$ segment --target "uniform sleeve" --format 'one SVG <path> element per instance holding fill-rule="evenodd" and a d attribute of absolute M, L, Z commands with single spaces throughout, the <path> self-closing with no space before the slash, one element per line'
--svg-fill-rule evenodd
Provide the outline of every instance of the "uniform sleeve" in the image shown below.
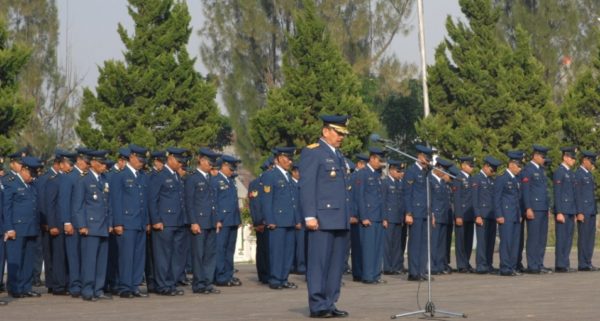
<path fill-rule="evenodd" d="M 12 186 L 6 186 L 3 195 L 3 229 L 5 232 L 9 231 L 14 230 L 13 222 L 12 218 L 13 214 L 13 202 L 14 194 Z"/>
<path fill-rule="evenodd" d="M 382 184 L 383 188 L 382 189 L 383 211 L 383 220 L 389 220 L 390 216 L 391 207 L 389 204 L 391 203 L 390 198 L 389 187 L 390 189 L 390 184 L 394 184 L 388 179 L 386 178 L 382 180 Z"/>
<path fill-rule="evenodd" d="M 554 196 L 555 210 L 555 214 L 562 213 L 564 214 L 564 209 L 562 205 L 561 198 L 563 187 L 565 182 L 563 181 L 563 177 L 561 169 L 559 168 L 554 172 L 553 177 Z"/>
<path fill-rule="evenodd" d="M 497 179 L 495 184 L 494 186 L 494 190 L 493 203 L 495 216 L 496 218 L 500 218 L 504 217 L 502 209 L 502 194 L 506 180 L 507 175 L 503 174 L 502 176 Z"/>
<path fill-rule="evenodd" d="M 60 222 L 60 218 L 58 216 L 57 206 L 58 200 L 58 177 L 56 177 L 50 180 L 49 180 L 44 191 L 41 192 L 45 194 L 44 199 L 44 206 L 46 210 L 47 221 L 49 228 L 62 227 L 62 222 Z"/>
<path fill-rule="evenodd" d="M 85 194 L 85 179 L 78 179 L 73 189 L 73 193 L 71 203 L 71 207 L 73 211 L 73 219 L 75 227 L 80 228 L 86 227 L 87 225 L 85 214 L 84 206 Z"/>
<path fill-rule="evenodd" d="M 149 213 L 150 221 L 152 225 L 162 223 L 162 219 L 159 213 L 159 199 L 160 191 L 162 184 L 162 175 L 158 174 L 153 176 L 150 182 L 148 197 L 148 209 Z"/>
<path fill-rule="evenodd" d="M 523 205 L 525 210 L 534 208 L 533 207 L 533 203 L 531 199 L 531 178 L 532 180 L 531 174 L 532 174 L 530 170 L 526 167 L 523 171 L 523 173 L 520 181 L 521 185 L 521 189 Z"/>
<path fill-rule="evenodd" d="M 123 215 L 123 184 L 124 172 L 119 172 L 111 175 L 110 180 L 110 203 L 112 210 L 113 222 L 113 226 L 124 226 Z"/>
<path fill-rule="evenodd" d="M 191 224 L 198 224 L 198 221 L 196 217 L 194 209 L 194 202 L 195 190 L 197 179 L 196 174 L 192 175 L 185 180 L 184 189 L 184 198 L 187 220 Z M 211 188 L 210 186 L 207 188 Z"/>
<path fill-rule="evenodd" d="M 371 169 L 366 168 L 361 170 L 357 176 L 355 185 L 356 187 L 356 191 L 357 214 L 359 220 L 372 219 L 369 214 L 367 209 L 366 198 L 365 190 L 369 172 L 367 172 Z"/>
<path fill-rule="evenodd" d="M 462 204 L 465 192 L 464 188 L 462 183 L 464 178 L 458 178 L 458 177 L 453 180 L 451 184 L 450 183 L 451 192 L 450 196 L 453 204 L 454 213 L 457 218 L 464 218 L 464 212 L 467 208 L 463 208 Z"/>
<path fill-rule="evenodd" d="M 410 169 L 407 172 L 403 181 L 405 193 L 405 201 L 406 213 L 410 213 L 413 214 L 413 189 L 413 185 L 415 178 L 414 170 Z"/>
<path fill-rule="evenodd" d="M 583 182 L 582 184 L 584 173 L 580 170 L 578 170 L 575 175 L 575 202 L 577 214 L 582 213 L 584 213 L 584 199 Z"/>
<path fill-rule="evenodd" d="M 71 201 L 74 181 L 70 175 L 72 174 L 65 174 L 65 177 L 62 178 L 59 185 L 58 198 L 58 207 L 59 215 L 61 222 L 59 222 L 63 225 L 66 223 L 72 223 L 72 216 Z"/>
<path fill-rule="evenodd" d="M 317 206 L 317 194 L 318 190 L 317 181 L 319 162 L 317 156 L 316 151 L 305 148 L 301 153 L 299 165 L 299 169 L 301 174 L 300 179 L 300 199 L 302 206 L 302 217 L 305 219 L 309 217 L 313 217 L 318 219 Z"/>
<path fill-rule="evenodd" d="M 263 185 L 263 192 L 261 202 L 261 210 L 263 214 L 267 224 L 275 224 L 275 219 L 273 211 L 273 192 L 272 190 L 274 186 L 273 172 L 268 172 L 270 173 L 265 174 L 263 180 L 262 179 Z"/>

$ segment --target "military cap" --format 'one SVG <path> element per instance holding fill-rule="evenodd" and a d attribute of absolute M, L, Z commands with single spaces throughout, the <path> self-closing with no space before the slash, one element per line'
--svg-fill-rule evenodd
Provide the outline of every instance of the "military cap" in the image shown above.
<path fill-rule="evenodd" d="M 505 154 L 509 157 L 509 161 L 517 163 L 522 164 L 524 160 L 524 153 L 521 151 L 509 151 Z"/>
<path fill-rule="evenodd" d="M 268 169 L 271 165 L 269 161 L 267 160 L 266 160 L 261 164 L 260 169 L 264 171 Z"/>
<path fill-rule="evenodd" d="M 131 154 L 136 154 L 137 158 L 142 162 L 145 163 L 149 157 L 150 156 L 147 148 L 145 148 L 135 144 L 130 144 L 128 147 L 129 151 L 130 149 Z"/>
<path fill-rule="evenodd" d="M 99 162 L 102 163 L 106 163 L 108 154 L 109 154 L 109 151 L 105 150 L 94 150 L 96 151 L 92 151 L 88 152 L 88 156 L 90 157 L 90 160 L 94 160 Z"/>
<path fill-rule="evenodd" d="M 122 147 L 118 149 L 117 154 L 119 158 L 123 158 L 128 159 L 131 153 L 130 149 L 127 147 Z"/>
<path fill-rule="evenodd" d="M 23 165 L 23 167 L 31 169 L 37 169 L 42 167 L 43 165 L 40 159 L 36 157 L 26 156 L 25 156 L 21 158 L 21 161 Z"/>
<path fill-rule="evenodd" d="M 93 151 L 92 149 L 86 147 L 80 146 L 76 148 L 75 149 L 77 156 L 77 158 L 81 158 L 87 162 L 89 162 L 90 158 L 90 157 L 89 153 Z"/>
<path fill-rule="evenodd" d="M 357 160 L 358 161 L 368 162 L 369 158 L 367 155 L 363 154 L 356 154 L 355 157 Z"/>
<path fill-rule="evenodd" d="M 345 115 L 321 115 L 320 118 L 323 122 L 324 126 L 328 126 L 328 127 L 332 128 L 338 132 L 344 134 L 349 134 L 349 132 L 347 128 L 349 116 Z"/>
<path fill-rule="evenodd" d="M 70 152 L 60 149 L 56 149 L 55 152 L 55 161 L 61 162 L 65 160 L 67 160 L 73 163 L 75 162 L 77 155 L 77 153 L 75 152 Z"/>
<path fill-rule="evenodd" d="M 457 166 L 453 165 L 448 168 L 448 172 L 452 175 L 456 177 L 458 177 L 460 174 L 460 170 Z"/>
<path fill-rule="evenodd" d="M 597 156 L 597 154 L 593 152 L 589 151 L 581 151 L 581 157 L 583 158 L 587 158 L 593 163 L 595 163 Z"/>
<path fill-rule="evenodd" d="M 13 153 L 6 156 L 11 160 L 9 161 L 13 161 L 22 162 L 21 160 L 22 158 L 27 156 L 28 155 L 27 148 L 21 148 Z"/>
<path fill-rule="evenodd" d="M 447 169 L 453 165 L 454 165 L 451 161 L 444 159 L 440 157 L 438 157 L 436 161 L 436 166 L 440 166 L 446 169 Z"/>
<path fill-rule="evenodd" d="M 107 169 L 109 169 L 113 168 L 116 163 L 115 161 L 109 159 L 108 158 L 105 162 Z"/>
<path fill-rule="evenodd" d="M 460 162 L 461 163 L 465 163 L 471 166 L 472 168 L 474 165 L 474 157 L 472 156 L 460 156 L 462 157 L 458 157 L 458 159 Z"/>
<path fill-rule="evenodd" d="M 501 162 L 497 159 L 492 156 L 486 156 L 484 159 L 484 163 L 489 165 L 490 166 L 495 169 L 501 165 Z"/>
<path fill-rule="evenodd" d="M 237 168 L 237 164 L 241 162 L 242 161 L 230 155 L 226 155 L 224 154 L 219 158 L 217 162 L 217 166 L 220 166 L 225 163 L 229 164 L 234 170 Z"/>
<path fill-rule="evenodd" d="M 172 147 L 168 147 L 167 150 L 166 155 L 168 156 L 172 155 L 173 156 L 177 159 L 177 161 L 181 163 L 185 163 L 189 161 L 190 155 L 188 150 L 183 148 Z"/>
<path fill-rule="evenodd" d="M 390 159 L 387 161 L 388 167 L 392 167 L 399 168 L 399 167 L 401 164 L 402 163 L 398 160 L 392 159 Z"/>
<path fill-rule="evenodd" d="M 273 150 L 273 154 L 276 155 L 284 155 L 289 157 L 293 157 L 296 151 L 296 147 L 291 146 L 289 147 L 275 147 Z"/>
<path fill-rule="evenodd" d="M 428 160 L 432 160 L 431 159 L 433 153 L 433 151 L 432 149 L 428 147 L 423 145 L 418 144 L 414 146 L 418 152 L 424 154 Z"/>
<path fill-rule="evenodd" d="M 166 158 L 166 151 L 154 151 L 150 154 L 152 159 L 158 160 L 162 162 L 164 162 Z"/>
<path fill-rule="evenodd" d="M 563 155 L 570 156 L 568 157 L 574 158 L 576 157 L 576 153 L 577 149 L 576 148 L 572 146 L 567 146 L 569 147 L 564 147 L 560 148 L 561 151 Z"/>
<path fill-rule="evenodd" d="M 369 150 L 369 155 L 376 155 L 382 159 L 384 161 L 387 154 L 387 151 L 384 150 L 378 147 L 370 147 Z"/>
<path fill-rule="evenodd" d="M 533 146 L 532 144 L 533 153 L 538 153 L 542 155 L 546 155 L 549 150 L 549 148 L 539 145 L 535 144 Z"/>

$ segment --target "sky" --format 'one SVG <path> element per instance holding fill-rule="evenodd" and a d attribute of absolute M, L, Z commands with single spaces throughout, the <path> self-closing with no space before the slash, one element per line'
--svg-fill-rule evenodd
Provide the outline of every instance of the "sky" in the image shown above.
<path fill-rule="evenodd" d="M 103 65 L 103 61 L 112 59 L 121 60 L 124 47 L 117 32 L 117 26 L 119 22 L 131 33 L 133 29 L 133 23 L 127 12 L 127 0 L 57 0 L 60 25 L 59 62 L 63 68 L 68 66 L 77 76 L 83 86 L 93 88 L 97 85 L 98 67 Z M 426 45 L 426 59 L 428 63 L 433 62 L 434 48 L 446 37 L 445 22 L 448 15 L 457 18 L 462 17 L 457 0 L 424 0 L 425 41 Z M 401 61 L 419 64 L 418 29 L 418 23 L 416 5 L 409 22 L 415 26 L 408 36 L 397 36 L 389 50 L 397 55 Z M 202 64 L 199 51 L 202 40 L 197 32 L 204 23 L 201 0 L 186 0 L 192 17 L 192 32 L 188 46 L 189 55 L 198 57 L 196 67 L 202 74 L 206 74 L 206 69 Z"/>

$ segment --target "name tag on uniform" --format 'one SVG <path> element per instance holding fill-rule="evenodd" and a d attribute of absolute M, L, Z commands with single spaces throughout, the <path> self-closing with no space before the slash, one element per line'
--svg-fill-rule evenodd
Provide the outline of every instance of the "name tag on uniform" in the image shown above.
<path fill-rule="evenodd" d="M 173 179 L 169 178 L 164 181 L 167 183 L 172 183 L 173 181 Z"/>
<path fill-rule="evenodd" d="M 326 158 L 325 161 L 327 163 L 335 163 L 335 161 L 334 160 L 330 158 Z"/>

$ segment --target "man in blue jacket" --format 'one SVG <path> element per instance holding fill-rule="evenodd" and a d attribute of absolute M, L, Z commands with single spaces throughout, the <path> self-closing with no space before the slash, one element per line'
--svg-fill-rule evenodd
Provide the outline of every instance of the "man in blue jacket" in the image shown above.
<path fill-rule="evenodd" d="M 35 246 L 40 233 L 40 220 L 38 208 L 38 197 L 37 192 L 32 183 L 42 165 L 39 159 L 27 156 L 21 159 L 22 166 L 19 172 L 15 174 L 15 179 L 8 181 L 4 187 L 3 196 L 3 226 L 8 266 L 8 290 L 13 298 L 33 297 L 39 297 L 41 294 L 32 290 Z"/>
<path fill-rule="evenodd" d="M 521 274 L 517 270 L 518 252 L 519 248 L 521 216 L 520 201 L 521 196 L 520 187 L 520 182 L 517 177 L 522 170 L 524 154 L 520 151 L 511 151 L 506 154 L 509 159 L 508 167 L 502 175 L 496 179 L 494 190 L 494 208 L 496 220 L 499 226 L 500 242 L 500 275 L 507 276 L 516 276 Z"/>
<path fill-rule="evenodd" d="M 347 133 L 347 116 L 338 116 L 329 115 L 320 117 L 323 122 L 320 141 L 303 149 L 300 158 L 300 195 L 302 211 L 308 233 L 307 276 L 310 316 L 316 318 L 345 317 L 348 313 L 335 307 L 339 298 L 342 274 L 349 241 L 348 231 L 350 227 L 350 209 L 351 205 L 347 179 L 347 165 L 339 148 Z"/>
<path fill-rule="evenodd" d="M 459 273 L 470 273 L 474 271 L 470 263 L 473 243 L 475 221 L 473 207 L 471 181 L 471 177 L 474 167 L 474 158 L 470 156 L 459 157 L 460 165 L 460 170 L 455 180 L 453 181 L 454 193 L 453 204 L 454 202 L 455 228 L 455 252 L 457 269 Z"/>
<path fill-rule="evenodd" d="M 269 288 L 278 290 L 284 288 L 291 289 L 298 287 L 287 279 L 291 270 L 295 252 L 294 244 L 296 227 L 300 224 L 300 219 L 297 206 L 295 189 L 289 171 L 292 165 L 295 147 L 275 147 L 274 152 L 274 166 L 272 170 L 265 173 L 262 178 L 263 188 L 263 193 L 261 197 L 261 208 L 265 218 L 266 226 L 269 230 Z"/>
<path fill-rule="evenodd" d="M 269 272 L 268 229 L 265 228 L 265 220 L 261 205 L 261 198 L 263 191 L 262 178 L 264 174 L 272 168 L 272 155 L 259 167 L 263 172 L 256 178 L 249 183 L 248 193 L 249 209 L 253 225 L 256 235 L 256 268 L 259 282 L 263 284 L 268 284 L 269 280 Z"/>
<path fill-rule="evenodd" d="M 383 273 L 387 275 L 398 275 L 402 273 L 404 269 L 404 255 L 406 243 L 407 229 L 404 221 L 405 207 L 402 180 L 404 173 L 404 164 L 396 160 L 388 159 L 388 175 L 383 180 L 384 218 L 387 222 L 388 227 L 385 229 Z"/>
<path fill-rule="evenodd" d="M 477 243 L 476 258 L 476 273 L 480 274 L 497 273 L 493 266 L 493 258 L 497 225 L 494 213 L 493 201 L 494 191 L 494 176 L 501 162 L 492 156 L 485 156 L 483 166 L 478 174 L 474 176 L 471 183 L 476 230 Z"/>
<path fill-rule="evenodd" d="M 596 224 L 596 217 L 597 211 L 596 206 L 595 189 L 596 185 L 592 171 L 595 169 L 596 153 L 588 151 L 582 151 L 580 166 L 575 173 L 576 183 L 576 191 L 575 196 L 576 200 L 577 212 L 578 244 L 578 271 L 598 271 L 598 268 L 592 264 L 592 259 L 595 242 Z"/>
<path fill-rule="evenodd" d="M 576 179 L 572 169 L 576 162 L 576 149 L 573 147 L 561 147 L 562 155 L 562 163 L 554 173 L 553 178 L 555 211 L 556 233 L 555 271 L 560 273 L 573 272 L 577 270 L 570 267 L 570 262 L 569 258 L 572 245 L 575 221 L 575 217 L 577 213 L 576 201 L 575 197 Z"/>
<path fill-rule="evenodd" d="M 81 296 L 84 301 L 95 301 L 99 299 L 110 299 L 113 297 L 105 295 L 104 288 L 107 269 L 108 249 L 108 237 L 112 229 L 112 217 L 109 205 L 109 184 L 103 174 L 106 170 L 106 157 L 108 152 L 103 150 L 89 152 L 90 166 L 88 173 L 77 181 L 72 199 L 75 222 L 81 239 L 81 277 L 82 283 Z"/>
<path fill-rule="evenodd" d="M 431 203 L 431 270 L 432 274 L 445 274 L 449 273 L 446 267 L 448 261 L 447 252 L 447 236 L 449 232 L 449 222 L 451 222 L 450 195 L 451 191 L 446 181 L 450 179 L 445 172 L 453 164 L 448 160 L 438 157 L 434 169 L 428 174 Z"/>
<path fill-rule="evenodd" d="M 197 161 L 198 160 L 197 168 L 189 175 L 185 182 L 185 195 L 186 213 L 191 230 L 192 268 L 193 274 L 192 289 L 194 293 L 211 294 L 217 294 L 221 292 L 213 287 L 216 264 L 216 254 L 217 250 L 216 239 L 217 232 L 221 227 L 216 218 L 216 203 L 215 192 L 211 184 L 212 177 L 210 175 L 210 171 L 216 164 L 217 158 L 221 155 L 205 147 L 198 149 Z"/>

